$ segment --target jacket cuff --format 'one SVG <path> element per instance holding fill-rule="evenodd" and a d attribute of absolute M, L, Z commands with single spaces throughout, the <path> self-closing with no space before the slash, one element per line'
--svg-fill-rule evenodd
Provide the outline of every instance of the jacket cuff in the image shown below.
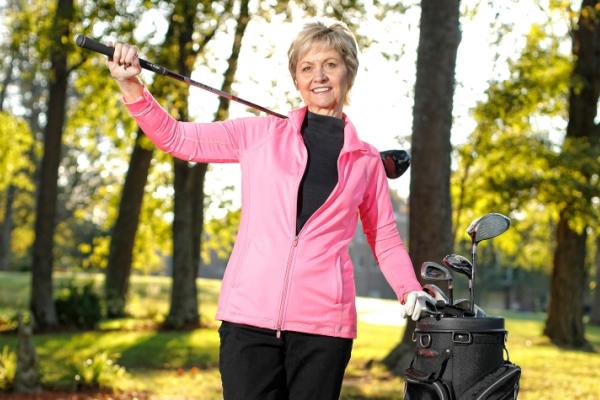
<path fill-rule="evenodd" d="M 411 292 L 416 291 L 422 291 L 423 289 L 421 285 L 417 282 L 416 283 L 404 286 L 404 285 L 400 287 L 398 291 L 396 292 L 399 300 L 401 304 L 404 304 L 404 299 L 405 295 Z"/>
<path fill-rule="evenodd" d="M 150 92 L 149 92 L 145 86 L 143 89 L 142 95 L 130 102 L 127 102 L 122 96 L 121 100 L 127 108 L 132 116 L 141 115 L 151 107 L 154 100 Z"/>

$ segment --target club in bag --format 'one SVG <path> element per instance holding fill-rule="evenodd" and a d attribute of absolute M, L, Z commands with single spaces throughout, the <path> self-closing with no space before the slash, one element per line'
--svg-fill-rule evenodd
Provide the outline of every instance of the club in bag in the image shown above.
<path fill-rule="evenodd" d="M 212 87 L 170 70 L 164 67 L 139 58 L 139 62 L 141 67 L 152 72 L 178 80 L 187 84 L 210 92 L 219 96 L 242 104 L 255 109 L 286 120 L 287 116 L 276 112 L 257 104 Z M 390 150 L 380 153 L 380 157 L 384 166 L 387 178 L 394 179 L 399 177 L 407 170 L 410 165 L 410 157 L 406 151 L 402 150 Z M 82 48 L 90 50 L 112 57 L 114 52 L 114 48 L 105 45 L 91 38 L 81 35 L 77 35 L 75 40 L 77 45 Z"/>
<path fill-rule="evenodd" d="M 448 296 L 444 293 L 442 289 L 437 286 L 437 285 L 429 283 L 430 284 L 427 284 L 423 285 L 423 290 L 433 297 L 437 302 L 442 302 L 446 304 L 450 304 Z"/>
<path fill-rule="evenodd" d="M 477 244 L 484 240 L 488 240 L 498 236 L 507 230 L 510 226 L 510 219 L 505 215 L 498 213 L 489 213 L 472 222 L 467 229 L 467 232 L 471 238 L 472 244 L 472 275 L 471 279 L 473 290 L 475 285 L 476 257 Z M 474 312 L 474 293 L 470 305 L 471 312 Z"/>
<path fill-rule="evenodd" d="M 468 277 L 469 284 L 469 288 L 470 298 L 472 301 L 474 294 L 472 284 L 472 272 L 473 268 L 472 264 L 466 257 L 459 255 L 454 254 L 450 254 L 445 256 L 442 261 L 445 266 L 449 268 L 453 271 L 460 273 Z"/>
<path fill-rule="evenodd" d="M 480 306 L 476 305 L 474 307 L 474 311 L 470 311 L 470 304 L 471 304 L 469 299 L 460 299 L 455 302 L 454 306 L 459 309 L 462 310 L 470 315 L 475 317 L 478 318 L 482 318 L 488 316 L 485 312 Z"/>
<path fill-rule="evenodd" d="M 450 271 L 445 267 L 439 264 L 432 261 L 427 261 L 422 264 L 421 269 L 421 276 L 423 279 L 430 280 L 446 281 L 448 286 L 449 294 L 449 299 L 448 304 L 452 304 L 453 296 L 453 277 Z"/>

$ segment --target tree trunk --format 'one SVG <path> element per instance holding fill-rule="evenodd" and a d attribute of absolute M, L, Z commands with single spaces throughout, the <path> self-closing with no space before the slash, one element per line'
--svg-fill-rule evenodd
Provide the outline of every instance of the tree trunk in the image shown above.
<path fill-rule="evenodd" d="M 450 190 L 450 171 L 452 111 L 454 87 L 454 75 L 457 51 L 460 40 L 459 19 L 459 0 L 440 1 L 432 0 L 422 0 L 421 5 L 422 11 L 421 16 L 413 115 L 411 178 L 409 204 L 409 243 L 410 255 L 418 277 L 420 273 L 420 265 L 427 260 L 438 260 L 451 251 L 452 233 Z M 383 360 L 386 365 L 398 373 L 402 373 L 407 366 L 414 349 L 411 337 L 415 323 L 409 321 L 400 344 Z"/>
<path fill-rule="evenodd" d="M 165 323 L 167 327 L 176 328 L 187 326 L 197 326 L 199 322 L 196 281 L 198 272 L 198 266 L 194 264 L 194 249 L 193 245 L 194 229 L 191 222 L 193 214 L 193 198 L 195 177 L 194 168 L 190 167 L 186 161 L 174 159 L 174 170 L 175 174 L 174 185 L 175 197 L 174 202 L 173 241 L 173 277 L 170 308 L 169 314 Z"/>
<path fill-rule="evenodd" d="M 172 228 L 173 254 L 171 299 L 169 313 L 165 322 L 165 327 L 177 329 L 184 327 L 194 327 L 199 325 L 199 318 L 196 281 L 198 273 L 198 266 L 194 264 L 194 228 L 192 224 L 193 217 L 194 201 L 193 195 L 195 182 L 193 169 L 186 160 L 173 159 L 174 177 L 174 218 Z M 177 68 L 184 76 L 189 76 L 194 63 L 189 61 L 194 54 L 191 48 L 195 17 L 190 17 L 197 4 L 190 5 L 183 1 L 175 10 L 179 9 L 179 15 L 184 17 L 177 24 L 177 36 L 175 40 L 178 46 Z M 188 88 L 177 93 L 182 98 L 177 101 L 177 112 L 181 120 L 188 120 Z"/>
<path fill-rule="evenodd" d="M 4 215 L 4 219 L 0 227 L 0 271 L 9 269 L 11 249 L 11 242 L 13 222 L 13 206 L 17 188 L 11 184 L 8 188 L 6 194 Z"/>
<path fill-rule="evenodd" d="M 583 314 L 583 298 L 585 290 L 586 225 L 581 228 L 581 233 L 573 229 L 569 223 L 576 215 L 574 203 L 580 201 L 579 207 L 591 207 L 591 195 L 578 192 L 570 199 L 564 199 L 565 206 L 561 210 L 556 236 L 556 244 L 551 281 L 550 304 L 544 332 L 554 343 L 560 346 L 582 348 L 591 348 L 584 335 Z M 567 150 L 571 141 L 587 141 L 589 145 L 598 145 L 599 127 L 595 122 L 600 88 L 600 22 L 596 16 L 596 7 L 600 4 L 599 0 L 583 0 L 577 26 L 572 35 L 572 46 L 575 63 L 571 77 L 572 84 L 569 95 L 569 119 L 563 149 Z M 591 177 L 586 175 L 586 171 L 580 171 L 589 181 Z"/>
<path fill-rule="evenodd" d="M 580 235 L 568 226 L 569 218 L 563 210 L 557 229 L 557 244 L 554 255 L 554 262 L 551 280 L 551 291 L 548 315 L 544 332 L 557 346 L 572 347 L 587 347 L 588 344 L 584 337 L 583 314 L 583 298 L 585 283 L 585 269 L 580 267 L 584 265 L 585 256 L 586 234 L 585 230 Z"/>
<path fill-rule="evenodd" d="M 196 265 L 198 273 L 202 262 L 201 257 L 201 240 L 204 223 L 204 200 L 205 196 L 204 189 L 204 185 L 208 164 L 200 163 L 193 166 L 193 175 L 192 180 L 194 181 L 192 191 L 192 197 L 194 200 L 192 204 L 192 217 L 193 239 L 193 265 Z"/>
<path fill-rule="evenodd" d="M 47 122 L 44 132 L 44 151 L 40 168 L 39 181 L 36 209 L 35 238 L 33 248 L 33 256 L 31 296 L 30 305 L 37 329 L 44 329 L 51 328 L 57 325 L 57 319 L 53 299 L 52 275 L 53 263 L 53 238 L 55 227 L 58 170 L 61 156 L 62 134 L 65 117 L 67 82 L 68 75 L 67 62 L 67 55 L 62 42 L 63 38 L 70 40 L 70 24 L 73 18 L 73 0 L 58 0 L 52 31 L 53 35 L 51 53 L 51 66 L 49 84 L 49 93 L 47 109 Z"/>
<path fill-rule="evenodd" d="M 141 144 L 141 130 L 139 130 L 130 161 L 129 167 L 119 206 L 119 214 L 113 228 L 112 233 L 109 261 L 105 279 L 105 293 L 109 307 L 109 317 L 116 317 L 124 314 L 131 270 L 134 243 L 139 223 L 139 215 L 141 210 L 144 192 L 144 187 L 147 180 L 153 149 Z M 173 46 L 192 46 L 191 37 L 186 37 L 187 42 L 182 41 L 181 36 L 184 25 L 180 16 L 185 15 L 188 23 L 197 17 L 198 2 L 194 1 L 190 6 L 187 1 L 180 1 L 176 5 L 169 19 L 169 26 L 158 62 L 168 68 L 177 70 L 181 58 L 174 58 Z M 150 90 L 159 101 L 168 96 L 172 96 L 174 91 L 188 93 L 179 85 L 175 86 L 165 79 L 155 79 Z M 225 12 L 217 18 L 214 28 L 205 33 L 196 51 L 187 50 L 188 63 L 193 64 L 197 56 L 206 46 L 214 36 L 219 25 L 220 18 L 228 14 L 231 6 L 231 0 L 225 6 Z M 182 74 L 192 69 L 188 68 L 179 70 Z M 183 6 L 187 9 L 182 11 Z M 182 98 L 188 96 L 184 94 Z"/>
<path fill-rule="evenodd" d="M 134 242 L 139 222 L 144 192 L 153 152 L 152 148 L 143 147 L 141 143 L 145 138 L 144 132 L 138 128 L 135 144 L 132 153 L 120 201 L 118 214 L 111 237 L 108 265 L 105 277 L 105 292 L 107 311 L 107 317 L 111 318 L 124 316 L 132 262 Z"/>
<path fill-rule="evenodd" d="M 196 280 L 200 263 L 200 244 L 204 218 L 203 211 L 203 188 L 207 165 L 200 164 L 190 168 L 187 163 L 180 160 L 175 160 L 175 203 L 173 231 L 173 284 L 170 313 L 165 324 L 169 327 L 178 327 L 199 324 L 199 308 L 197 296 Z M 221 90 L 230 92 L 235 73 L 243 36 L 249 20 L 248 0 L 243 0 L 240 5 L 240 12 L 237 23 L 232 50 L 230 55 Z M 220 98 L 219 106 L 216 115 L 216 119 L 227 119 L 229 103 L 228 99 Z M 184 108 L 179 110 L 181 116 L 187 115 L 187 101 Z M 181 69 L 186 68 L 182 61 Z"/>
<path fill-rule="evenodd" d="M 595 325 L 600 325 L 600 235 L 596 237 L 596 243 L 595 266 L 595 288 L 593 297 L 592 302 L 592 307 L 591 311 L 590 322 Z"/>

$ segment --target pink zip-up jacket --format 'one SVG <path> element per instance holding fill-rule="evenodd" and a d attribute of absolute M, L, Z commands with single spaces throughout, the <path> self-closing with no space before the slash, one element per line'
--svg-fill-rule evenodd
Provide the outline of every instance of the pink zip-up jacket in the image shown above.
<path fill-rule="evenodd" d="M 377 149 L 359 139 L 351 121 L 344 115 L 344 143 L 338 159 L 338 183 L 322 206 L 310 217 L 297 235 L 295 231 L 299 185 L 307 164 L 307 153 L 301 134 L 301 126 L 307 111 L 306 107 L 292 110 L 287 120 L 271 116 L 242 118 L 210 123 L 176 122 L 145 89 L 142 97 L 126 105 L 141 128 L 159 148 L 175 157 L 192 162 L 239 162 L 242 170 L 242 212 L 237 238 L 223 278 L 216 319 L 281 331 L 285 330 L 355 339 L 357 323 L 353 266 L 348 251 L 360 215 L 368 242 L 386 279 L 400 300 L 408 292 L 422 289 L 414 274 L 412 264 L 396 228 L 385 172 Z"/>

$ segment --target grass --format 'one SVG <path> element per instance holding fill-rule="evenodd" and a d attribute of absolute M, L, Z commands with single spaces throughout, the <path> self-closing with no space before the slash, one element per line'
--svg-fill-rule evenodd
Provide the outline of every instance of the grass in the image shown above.
<path fill-rule="evenodd" d="M 218 336 L 213 318 L 220 282 L 199 279 L 200 304 L 203 322 L 210 324 L 204 328 L 182 332 L 159 331 L 155 329 L 167 311 L 169 291 L 169 280 L 163 277 L 147 277 L 133 276 L 129 308 L 130 318 L 102 322 L 97 331 L 36 335 L 34 341 L 38 354 L 44 384 L 48 387 L 70 389 L 74 386 L 72 365 L 103 351 L 113 355 L 119 364 L 125 367 L 128 373 L 118 386 L 118 390 L 135 393 L 158 399 L 222 399 L 218 368 Z M 507 328 L 510 332 L 508 345 L 512 361 L 523 369 L 520 400 L 561 399 L 590 400 L 600 398 L 600 354 L 555 348 L 542 334 L 544 314 L 505 313 Z M 398 327 L 369 324 L 359 322 L 359 336 L 354 345 L 352 358 L 345 377 L 342 399 L 376 399 L 383 400 L 402 399 L 403 381 L 392 375 L 378 362 L 398 343 L 403 331 Z M 0 321 L 6 321 L 18 310 L 27 310 L 29 275 L 20 273 L 0 273 Z M 56 286 L 63 286 L 72 279 L 91 281 L 100 288 L 102 276 L 94 275 L 56 274 Z M 586 335 L 596 348 L 600 348 L 600 328 L 587 326 Z M 16 336 L 3 333 L 0 337 L 0 349 L 5 343 L 14 349 Z"/>

